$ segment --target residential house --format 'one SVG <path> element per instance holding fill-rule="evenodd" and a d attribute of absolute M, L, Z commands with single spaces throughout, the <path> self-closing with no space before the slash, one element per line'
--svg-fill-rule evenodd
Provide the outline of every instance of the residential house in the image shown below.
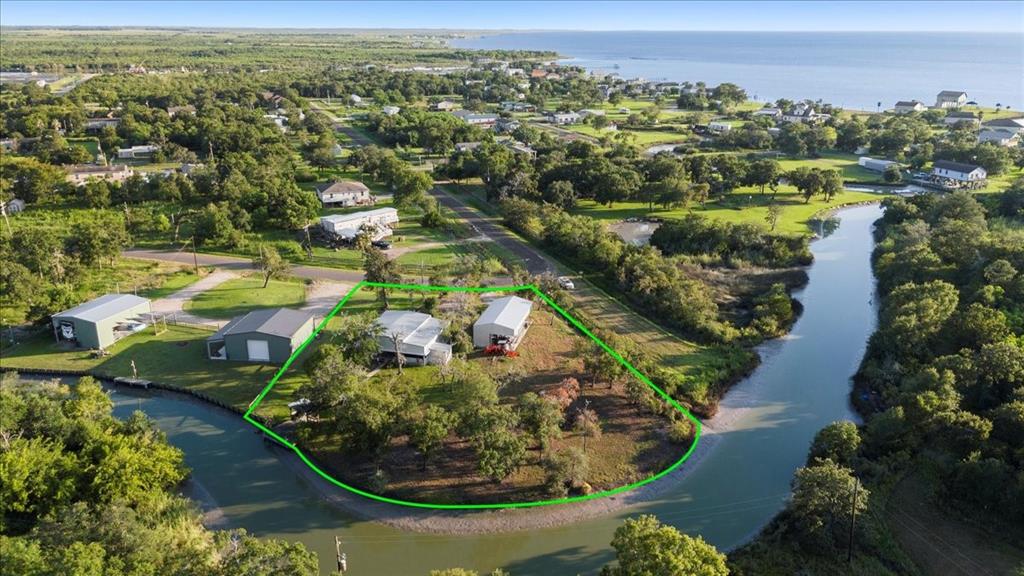
<path fill-rule="evenodd" d="M 1010 130 L 994 129 L 985 128 L 980 131 L 978 138 L 978 143 L 992 143 L 1001 146 L 1008 147 L 1018 145 L 1021 140 L 1021 134 Z"/>
<path fill-rule="evenodd" d="M 1018 134 L 1024 133 L 1024 117 L 1018 118 L 1008 118 L 996 119 L 984 122 L 983 127 L 987 129 L 994 129 L 1008 131 Z"/>
<path fill-rule="evenodd" d="M 126 148 L 117 149 L 117 157 L 120 159 L 134 159 L 152 156 L 160 147 L 157 145 L 139 145 Z"/>
<path fill-rule="evenodd" d="M 359 105 L 362 103 L 363 99 L 359 96 L 355 94 L 351 94 L 349 98 L 350 102 L 355 105 Z"/>
<path fill-rule="evenodd" d="M 916 100 L 912 100 L 910 101 L 897 101 L 894 107 L 894 112 L 897 114 L 906 114 L 916 112 L 921 112 L 927 109 L 925 104 Z"/>
<path fill-rule="evenodd" d="M 963 163 L 941 160 L 936 160 L 933 165 L 931 174 L 933 178 L 956 181 L 958 183 L 974 183 L 986 181 L 987 176 L 987 171 L 983 168 L 979 166 Z"/>
<path fill-rule="evenodd" d="M 314 316 L 310 312 L 281 308 L 255 310 L 233 319 L 206 339 L 207 354 L 209 359 L 284 364 L 304 342 L 312 336 L 315 328 Z"/>
<path fill-rule="evenodd" d="M 502 144 L 507 148 L 517 154 L 524 154 L 532 158 L 536 158 L 537 152 L 529 146 L 521 142 L 513 140 L 505 140 Z"/>
<path fill-rule="evenodd" d="M 811 124 L 826 120 L 831 117 L 830 114 L 818 113 L 812 105 L 805 103 L 800 103 L 782 114 L 781 119 L 785 122 L 801 122 Z"/>
<path fill-rule="evenodd" d="M 944 119 L 944 124 L 951 126 L 962 123 L 967 123 L 972 125 L 976 125 L 980 123 L 979 119 L 975 114 L 970 112 L 949 111 Z"/>
<path fill-rule="evenodd" d="M 84 128 L 86 132 L 101 132 L 104 128 L 109 127 L 117 128 L 121 120 L 120 118 L 92 118 L 85 121 Z"/>
<path fill-rule="evenodd" d="M 398 211 L 394 208 L 387 207 L 372 210 L 353 213 L 324 216 L 320 218 L 320 225 L 326 232 L 347 240 L 351 240 L 364 231 L 370 234 L 371 240 L 378 240 L 393 234 L 392 225 L 399 222 Z"/>
<path fill-rule="evenodd" d="M 712 121 L 708 123 L 707 128 L 708 131 L 715 134 L 722 134 L 731 131 L 732 125 L 727 122 L 716 121 Z"/>
<path fill-rule="evenodd" d="M 773 119 L 776 119 L 782 116 L 782 112 L 779 108 L 771 107 L 764 107 L 752 113 L 752 116 L 766 116 Z"/>
<path fill-rule="evenodd" d="M 966 92 L 960 91 L 944 90 L 939 92 L 936 98 L 936 103 L 934 107 L 940 109 L 944 109 L 959 108 L 965 105 L 967 101 L 967 96 Z"/>
<path fill-rule="evenodd" d="M 513 132 L 519 128 L 521 124 L 518 120 L 511 118 L 499 118 L 494 126 L 494 130 L 499 133 L 508 133 Z"/>
<path fill-rule="evenodd" d="M 455 151 L 461 153 L 468 153 L 474 151 L 482 145 L 482 142 L 461 142 L 455 144 Z"/>
<path fill-rule="evenodd" d="M 19 213 L 23 211 L 26 206 L 26 202 L 19 198 L 13 198 L 7 201 L 0 201 L 0 214 L 7 215 Z"/>
<path fill-rule="evenodd" d="M 195 106 L 191 105 L 184 105 L 182 106 L 172 106 L 167 108 L 167 112 L 169 116 L 173 118 L 178 115 L 185 114 L 194 116 L 196 114 L 196 110 Z"/>
<path fill-rule="evenodd" d="M 452 354 L 451 345 L 438 340 L 443 331 L 444 326 L 441 321 L 425 313 L 403 310 L 389 310 L 382 313 L 376 322 L 380 330 L 378 341 L 381 352 L 394 355 L 401 354 L 406 363 L 424 365 L 428 364 L 443 365 L 450 361 Z"/>
<path fill-rule="evenodd" d="M 123 182 L 135 173 L 132 168 L 126 165 L 112 165 L 108 166 L 88 165 L 70 165 L 64 167 L 68 174 L 66 178 L 67 181 L 77 186 L 82 186 L 89 180 L 94 178 L 108 181 L 109 182 Z"/>
<path fill-rule="evenodd" d="M 528 318 L 532 310 L 532 301 L 516 296 L 508 296 L 493 300 L 473 325 L 473 343 L 476 348 L 484 348 L 491 345 L 496 345 L 512 351 L 519 345 L 529 326 Z"/>
<path fill-rule="evenodd" d="M 104 349 L 123 337 L 137 332 L 146 327 L 146 318 L 152 311 L 150 300 L 130 294 L 106 294 L 71 309 L 54 314 L 50 321 L 57 341 L 72 342 L 81 347 L 91 349 Z"/>
<path fill-rule="evenodd" d="M 530 79 L 545 79 L 548 75 L 548 71 L 541 69 L 533 69 L 530 73 Z"/>
<path fill-rule="evenodd" d="M 435 111 L 452 111 L 458 108 L 458 104 L 450 100 L 444 100 L 434 104 L 432 107 Z"/>
<path fill-rule="evenodd" d="M 549 123 L 557 125 L 566 125 L 579 123 L 581 120 L 580 114 L 573 112 L 550 112 L 545 115 L 545 117 Z"/>
<path fill-rule="evenodd" d="M 897 162 L 881 159 L 877 159 L 865 156 L 858 159 L 858 165 L 868 170 L 876 172 L 883 172 L 890 166 L 900 166 Z"/>
<path fill-rule="evenodd" d="M 348 180 L 341 180 L 317 185 L 315 189 L 317 195 L 324 207 L 347 207 L 365 205 L 372 205 L 374 201 L 370 190 L 363 182 Z"/>
<path fill-rule="evenodd" d="M 515 112 L 531 112 L 535 110 L 535 106 L 527 102 L 509 101 L 505 101 L 500 104 L 504 111 Z"/>
<path fill-rule="evenodd" d="M 490 126 L 496 123 L 499 115 L 491 113 L 479 113 L 466 110 L 458 110 L 450 113 L 455 117 L 471 125 L 486 126 Z"/>
<path fill-rule="evenodd" d="M 385 106 L 381 109 L 384 114 L 388 116 L 392 116 L 396 115 L 401 111 L 400 107 L 396 106 Z"/>

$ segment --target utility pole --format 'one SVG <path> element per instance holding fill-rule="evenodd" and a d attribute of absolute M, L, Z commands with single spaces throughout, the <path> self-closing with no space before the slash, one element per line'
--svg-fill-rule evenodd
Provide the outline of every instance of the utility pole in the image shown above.
<path fill-rule="evenodd" d="M 851 523 L 849 532 L 848 547 L 848 553 L 847 562 L 852 564 L 852 556 L 854 539 L 855 525 L 857 510 L 857 499 L 859 487 L 859 481 L 855 476 L 854 480 L 853 493 L 851 504 Z"/>
<path fill-rule="evenodd" d="M 304 228 L 305 233 L 307 254 L 309 260 L 313 260 L 313 252 L 310 234 L 309 231 L 309 224 L 307 223 Z"/>
<path fill-rule="evenodd" d="M 199 274 L 199 270 L 196 249 L 196 245 L 194 235 L 190 239 L 192 247 L 192 251 L 194 259 L 194 267 L 195 273 L 198 278 Z"/>
<path fill-rule="evenodd" d="M 345 553 L 341 551 L 341 539 L 336 534 L 335 539 L 336 549 L 337 571 L 340 574 L 344 574 L 347 570 L 347 557 Z"/>

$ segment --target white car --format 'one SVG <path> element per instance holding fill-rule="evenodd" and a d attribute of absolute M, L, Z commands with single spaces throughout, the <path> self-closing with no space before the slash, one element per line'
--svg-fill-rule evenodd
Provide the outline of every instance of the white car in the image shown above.
<path fill-rule="evenodd" d="M 569 277 L 563 276 L 557 279 L 559 286 L 564 289 L 569 290 L 574 290 L 575 286 L 572 280 Z"/>

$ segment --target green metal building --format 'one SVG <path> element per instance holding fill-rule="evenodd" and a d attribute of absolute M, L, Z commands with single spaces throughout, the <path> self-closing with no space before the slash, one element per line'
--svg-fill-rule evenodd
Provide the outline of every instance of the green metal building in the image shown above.
<path fill-rule="evenodd" d="M 283 364 L 291 355 L 314 331 L 314 317 L 311 313 L 283 308 L 274 308 L 253 311 L 232 320 L 207 339 L 207 350 L 209 359 Z"/>
<path fill-rule="evenodd" d="M 150 300 L 130 294 L 106 294 L 69 310 L 52 315 L 52 325 L 57 341 L 72 342 L 83 348 L 94 349 L 104 349 L 123 337 L 139 331 L 145 327 L 152 311 Z"/>

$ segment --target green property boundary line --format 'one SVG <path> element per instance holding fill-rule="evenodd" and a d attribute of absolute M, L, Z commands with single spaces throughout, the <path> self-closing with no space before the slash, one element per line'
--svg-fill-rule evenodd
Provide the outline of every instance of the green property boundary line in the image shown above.
<path fill-rule="evenodd" d="M 617 352 L 588 330 L 585 326 L 532 284 L 511 286 L 481 287 L 441 286 L 371 282 L 361 281 L 346 294 L 316 328 L 312 334 L 301 344 L 251 403 L 243 418 L 259 430 L 291 450 L 311 469 L 328 482 L 355 494 L 380 502 L 420 509 L 465 510 L 525 508 L 571 503 L 602 498 L 625 492 L 658 480 L 680 467 L 693 453 L 700 439 L 702 432 L 702 423 L 675 400 L 652 382 Z M 531 291 L 605 351 L 617 360 L 634 376 L 656 391 L 664 400 L 693 423 L 695 432 L 694 440 L 683 456 L 665 469 L 642 480 L 616 488 L 586 495 L 527 502 L 474 504 L 441 504 L 417 502 L 386 497 L 366 491 L 339 481 L 318 467 L 294 444 L 279 435 L 252 417 L 253 413 L 289 367 L 355 293 L 365 287 L 391 289 L 442 292 L 504 292 Z"/>

